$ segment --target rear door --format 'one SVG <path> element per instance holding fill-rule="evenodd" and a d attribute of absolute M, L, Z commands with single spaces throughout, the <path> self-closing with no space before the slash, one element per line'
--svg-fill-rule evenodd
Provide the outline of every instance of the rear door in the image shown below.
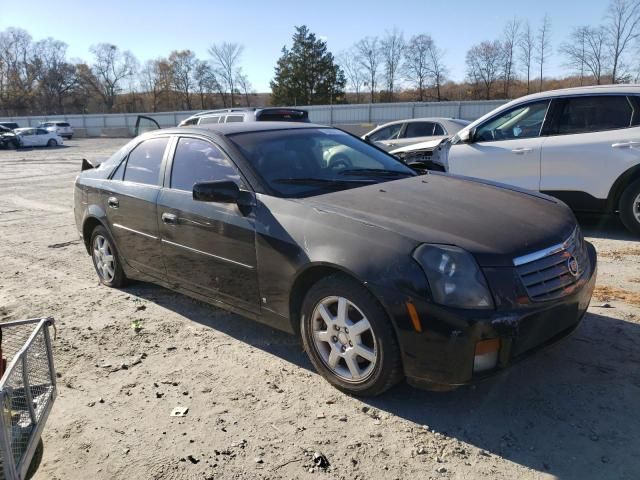
<path fill-rule="evenodd" d="M 46 146 L 52 135 L 56 135 L 56 132 L 50 132 L 45 129 L 39 128 L 35 130 L 35 135 L 33 138 L 34 143 L 32 144 L 35 146 Z"/>
<path fill-rule="evenodd" d="M 405 127 L 399 138 L 391 142 L 397 148 L 414 144 L 432 139 L 435 134 L 436 126 L 437 124 L 433 122 L 419 121 L 411 121 L 406 123 Z"/>
<path fill-rule="evenodd" d="M 170 136 L 149 139 L 141 142 L 132 150 L 113 175 L 109 191 L 104 194 L 105 209 L 120 253 L 132 267 L 155 277 L 164 278 L 165 272 L 161 251 L 156 212 L 156 202 L 161 186 L 161 172 L 168 143 Z"/>
<path fill-rule="evenodd" d="M 541 147 L 544 140 L 541 133 L 550 101 L 544 100 L 518 105 L 487 120 L 476 128 L 474 138 L 468 143 L 460 142 L 452 145 L 448 152 L 448 172 L 456 174 L 481 178 L 504 183 L 532 190 L 538 190 L 540 186 L 540 171 Z"/>
<path fill-rule="evenodd" d="M 554 120 L 551 131 L 542 148 L 541 177 L 541 190 L 557 196 L 578 210 L 598 210 L 603 209 L 611 187 L 617 178 L 628 169 L 640 162 L 640 105 L 636 97 L 612 94 L 570 97 L 554 100 L 553 114 Z"/>
<path fill-rule="evenodd" d="M 255 244 L 255 212 L 251 210 L 242 210 L 234 203 L 212 203 L 193 200 L 193 185 L 198 182 L 230 180 L 236 182 L 244 190 L 245 184 L 235 166 L 218 146 L 207 139 L 188 136 L 182 136 L 176 141 L 172 164 L 165 177 L 165 185 L 158 199 L 158 220 L 162 242 L 162 249 L 169 281 L 181 287 L 218 300 L 255 312 L 259 310 Z"/>

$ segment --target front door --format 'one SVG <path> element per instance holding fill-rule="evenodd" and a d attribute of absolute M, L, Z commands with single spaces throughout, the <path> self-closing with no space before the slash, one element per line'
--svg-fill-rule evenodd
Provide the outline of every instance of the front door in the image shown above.
<path fill-rule="evenodd" d="M 237 169 L 219 148 L 207 139 L 184 137 L 178 138 L 170 173 L 167 171 L 164 187 L 159 195 L 157 216 L 162 244 L 162 249 L 169 282 L 181 287 L 255 312 L 259 310 L 255 244 L 255 211 L 242 210 L 234 203 L 218 203 L 197 201 L 193 200 L 193 185 L 197 182 L 231 180 L 245 188 Z"/>
<path fill-rule="evenodd" d="M 104 197 L 104 207 L 115 238 L 117 248 L 128 264 L 140 271 L 159 278 L 164 278 L 165 272 L 161 251 L 156 212 L 156 202 L 160 191 L 162 166 L 166 148 L 170 137 L 160 137 L 143 141 L 134 148 L 115 173 L 111 181 L 110 190 Z"/>
<path fill-rule="evenodd" d="M 540 172 L 541 148 L 544 138 L 540 136 L 548 107 L 550 101 L 544 100 L 514 107 L 491 118 L 476 128 L 472 141 L 467 143 L 460 142 L 450 146 L 448 154 L 448 172 L 456 174 L 481 178 L 504 183 L 532 190 L 538 190 L 540 186 Z"/>

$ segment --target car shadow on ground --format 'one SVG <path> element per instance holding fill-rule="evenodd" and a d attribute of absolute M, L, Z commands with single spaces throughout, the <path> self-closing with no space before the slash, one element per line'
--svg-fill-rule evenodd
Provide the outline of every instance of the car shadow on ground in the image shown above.
<path fill-rule="evenodd" d="M 602 216 L 581 214 L 578 218 L 580 224 L 584 235 L 587 237 L 606 239 L 632 241 L 639 241 L 640 238 L 628 231 L 622 223 L 617 215 L 604 215 Z"/>
<path fill-rule="evenodd" d="M 380 397 L 360 399 L 363 404 L 412 422 L 419 428 L 423 425 L 443 434 L 466 442 L 494 456 L 564 479 L 634 478 L 640 470 L 640 457 L 633 450 L 640 440 L 640 374 L 640 325 L 599 314 L 588 313 L 580 326 L 570 337 L 511 368 L 503 374 L 478 384 L 447 392 L 420 391 L 402 383 Z M 154 302 L 185 317 L 308 370 L 313 370 L 296 337 L 147 283 L 135 283 L 126 289 L 130 293 Z M 483 454 L 481 460 L 470 457 L 470 461 L 495 461 Z"/>

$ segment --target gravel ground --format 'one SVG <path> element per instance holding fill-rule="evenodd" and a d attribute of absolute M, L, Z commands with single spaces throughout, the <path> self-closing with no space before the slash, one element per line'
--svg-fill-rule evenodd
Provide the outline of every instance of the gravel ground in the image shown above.
<path fill-rule="evenodd" d="M 362 400 L 339 393 L 313 372 L 296 338 L 151 284 L 135 283 L 121 291 L 99 286 L 89 257 L 78 239 L 72 212 L 72 186 L 82 158 L 105 158 L 125 142 L 121 139 L 70 140 L 61 148 L 0 152 L 0 321 L 47 315 L 56 317 L 55 364 L 60 375 L 58 397 L 44 433 L 44 456 L 35 479 L 58 479 L 355 478 L 637 479 L 640 471 L 640 247 L 617 222 L 583 221 L 583 228 L 601 255 L 596 296 L 582 325 L 571 337 L 490 381 L 446 393 L 421 392 L 402 384 L 379 398 Z M 175 406 L 189 407 L 185 418 L 169 416 Z M 133 320 L 142 328 L 136 333 L 132 327 Z"/>

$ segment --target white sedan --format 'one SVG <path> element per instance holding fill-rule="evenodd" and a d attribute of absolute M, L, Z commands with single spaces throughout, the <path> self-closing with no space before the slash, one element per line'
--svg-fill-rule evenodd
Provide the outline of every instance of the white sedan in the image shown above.
<path fill-rule="evenodd" d="M 14 132 L 18 137 L 22 147 L 29 147 L 44 146 L 53 147 L 63 145 L 63 138 L 55 132 L 51 132 L 41 128 L 19 128 L 14 130 Z"/>

